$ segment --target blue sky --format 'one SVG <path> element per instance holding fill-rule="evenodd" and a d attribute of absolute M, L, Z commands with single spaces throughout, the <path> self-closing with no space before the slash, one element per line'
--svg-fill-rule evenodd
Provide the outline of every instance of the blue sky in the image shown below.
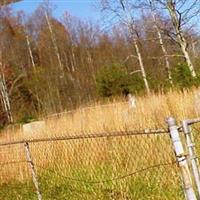
<path fill-rule="evenodd" d="M 56 6 L 56 8 L 54 11 L 54 16 L 57 16 L 55 17 L 60 18 L 65 11 L 67 11 L 74 16 L 76 16 L 82 19 L 91 21 L 96 22 L 98 22 L 99 25 L 104 24 L 103 27 L 105 24 L 101 18 L 101 14 L 97 7 L 97 2 L 99 2 L 99 0 L 49 0 L 51 3 L 52 4 Z M 16 3 L 15 2 L 12 6 L 15 11 L 22 10 L 29 14 L 33 12 L 37 7 L 39 4 L 43 2 L 43 0 L 23 0 L 23 1 Z M 199 20 L 199 16 L 198 18 L 193 18 L 195 19 L 192 21 L 197 21 L 197 19 Z M 94 8 L 94 5 L 96 5 L 96 8 Z M 199 30 L 200 28 L 200 24 L 199 26 L 198 24 Z M 199 21 L 198 20 L 198 22 L 199 25 Z"/>
<path fill-rule="evenodd" d="M 56 8 L 54 12 L 54 15 L 59 18 L 65 12 L 63 11 L 67 11 L 73 15 L 78 17 L 82 19 L 87 19 L 95 21 L 98 21 L 100 18 L 100 12 L 95 8 L 94 7 L 95 2 L 97 2 L 97 0 L 50 0 L 50 2 L 56 6 Z M 12 7 L 15 11 L 22 10 L 23 10 L 28 14 L 33 12 L 42 1 L 43 0 L 23 0 L 23 1 L 13 4 Z"/>

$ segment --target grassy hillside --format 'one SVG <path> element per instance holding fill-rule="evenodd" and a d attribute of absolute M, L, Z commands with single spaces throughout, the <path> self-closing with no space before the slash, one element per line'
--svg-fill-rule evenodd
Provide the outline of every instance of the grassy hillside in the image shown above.
<path fill-rule="evenodd" d="M 168 133 L 158 135 L 149 135 L 127 136 L 74 140 L 51 142 L 46 142 L 30 144 L 30 148 L 41 186 L 41 190 L 45 199 L 120 199 L 182 199 L 183 197 L 179 175 L 175 161 L 174 155 Z M 24 139 L 54 137 L 64 135 L 69 135 L 92 134 L 104 132 L 117 131 L 142 130 L 148 128 L 166 128 L 165 118 L 171 115 L 175 117 L 178 121 L 182 119 L 197 117 L 199 111 L 196 105 L 195 95 L 198 90 L 194 90 L 181 92 L 170 92 L 166 94 L 154 94 L 144 97 L 137 97 L 137 108 L 133 110 L 129 108 L 127 102 L 123 101 L 113 102 L 109 104 L 105 105 L 96 104 L 90 107 L 84 108 L 80 108 L 76 110 L 58 115 L 50 116 L 45 119 L 47 127 L 45 131 L 32 135 L 24 135 L 21 129 L 8 129 L 1 133 L 1 142 L 19 140 Z M 36 199 L 35 192 L 31 179 L 31 175 L 25 156 L 23 144 L 18 145 L 0 147 L 0 159 L 2 163 L 0 177 L 0 199 L 29 199 Z M 11 164 L 2 164 L 12 162 Z"/>

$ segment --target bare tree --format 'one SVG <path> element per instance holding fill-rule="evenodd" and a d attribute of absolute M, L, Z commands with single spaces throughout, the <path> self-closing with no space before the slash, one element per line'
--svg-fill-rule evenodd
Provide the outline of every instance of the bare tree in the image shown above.
<path fill-rule="evenodd" d="M 33 51 L 32 51 L 30 38 L 27 32 L 27 30 L 25 22 L 23 22 L 23 28 L 26 39 L 26 45 L 27 43 L 28 52 L 30 57 L 32 68 L 33 66 L 34 72 L 36 69 L 36 64 L 34 60 Z M 24 18 L 26 17 L 24 16 L 23 16 Z"/>
<path fill-rule="evenodd" d="M 31 61 L 33 69 L 36 70 L 36 65 L 34 60 L 33 53 L 31 48 L 30 41 L 28 34 L 26 32 L 26 40 L 29 53 L 29 54 Z"/>
<path fill-rule="evenodd" d="M 54 35 L 53 30 L 51 23 L 49 19 L 48 13 L 45 11 L 45 16 L 48 26 L 51 36 L 52 41 L 55 51 L 59 64 L 59 66 L 61 70 L 62 72 L 63 70 L 63 66 L 61 60 L 61 58 L 57 44 L 56 39 Z"/>
<path fill-rule="evenodd" d="M 65 28 L 69 31 L 70 31 L 69 37 L 70 43 L 71 44 L 69 48 L 70 54 L 71 54 L 70 58 L 69 58 L 72 70 L 74 73 L 76 70 L 76 60 L 74 50 L 74 46 L 73 42 L 72 35 L 75 36 L 75 34 L 73 30 L 70 29 L 75 26 L 74 22 L 75 23 L 72 16 L 67 12 L 65 12 L 63 16 L 63 22 L 65 26 Z M 71 24 L 72 22 L 73 24 L 73 25 Z"/>
<path fill-rule="evenodd" d="M 140 68 L 142 76 L 145 86 L 147 93 L 150 93 L 149 83 L 148 82 L 145 69 L 144 66 L 144 64 L 141 52 L 140 53 L 140 49 L 138 45 L 137 39 L 133 38 L 132 38 L 135 48 L 137 56 L 140 66 Z M 131 33 L 132 33 L 133 36 L 134 32 L 133 34 L 134 30 L 136 33 L 136 30 L 132 29 Z"/>
<path fill-rule="evenodd" d="M 13 122 L 13 117 L 12 117 L 10 101 L 8 90 L 5 78 L 3 66 L 2 59 L 2 55 L 0 50 L 0 95 L 2 106 L 6 114 L 8 122 L 11 123 Z"/>
<path fill-rule="evenodd" d="M 131 1 L 127 0 L 128 1 L 120 0 L 114 1 L 103 0 L 101 1 L 104 12 L 105 11 L 109 11 L 113 14 L 127 27 L 132 41 L 136 51 L 136 56 L 133 56 L 137 58 L 140 66 L 140 69 L 144 83 L 147 93 L 150 93 L 150 89 L 145 69 L 141 51 L 139 47 L 137 39 L 138 39 L 138 32 L 135 23 L 134 17 L 132 13 L 134 8 L 134 7 Z"/>
<path fill-rule="evenodd" d="M 167 71 L 168 79 L 171 85 L 173 85 L 173 82 L 171 72 L 169 59 L 167 50 L 164 44 L 163 35 L 162 37 L 162 32 L 158 23 L 158 20 L 156 19 L 156 15 L 154 7 L 152 0 L 149 0 L 150 7 L 151 11 L 152 18 L 154 23 L 155 29 L 157 33 L 160 46 L 162 50 L 165 61 L 166 71 Z"/>
<path fill-rule="evenodd" d="M 168 12 L 170 16 L 173 26 L 174 29 L 174 33 L 172 33 L 180 47 L 183 54 L 186 62 L 189 68 L 190 72 L 193 77 L 196 77 L 196 74 L 193 63 L 192 64 L 191 58 L 189 54 L 188 47 L 189 45 L 186 36 L 184 32 L 184 29 L 186 25 L 191 26 L 187 28 L 192 28 L 190 27 L 194 24 L 191 24 L 194 19 L 200 12 L 200 4 L 199 0 L 193 0 L 189 1 L 185 0 L 154 0 L 155 3 L 160 6 L 164 7 Z"/>

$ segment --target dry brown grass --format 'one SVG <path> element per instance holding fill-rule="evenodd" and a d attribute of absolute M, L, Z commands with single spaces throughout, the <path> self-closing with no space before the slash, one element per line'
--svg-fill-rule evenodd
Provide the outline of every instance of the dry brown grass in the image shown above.
<path fill-rule="evenodd" d="M 142 97 L 137 97 L 137 108 L 134 110 L 130 110 L 126 101 L 116 102 L 102 105 L 97 103 L 92 106 L 71 111 L 62 113 L 57 115 L 51 115 L 44 119 L 47 125 L 46 131 L 37 134 L 31 135 L 24 135 L 21 130 L 19 126 L 9 128 L 1 133 L 0 140 L 1 142 L 6 141 L 11 141 L 20 139 L 48 137 L 64 135 L 69 134 L 81 134 L 90 132 L 95 133 L 107 131 L 125 130 L 136 130 L 140 129 L 149 128 L 166 127 L 165 119 L 171 115 L 175 117 L 178 121 L 187 118 L 197 117 L 199 111 L 195 110 L 194 98 L 194 94 L 198 90 L 194 89 L 186 90 L 182 92 L 173 91 L 166 94 L 158 93 L 160 94 L 152 94 L 148 96 Z"/>
<path fill-rule="evenodd" d="M 127 102 L 123 101 L 114 102 L 106 105 L 101 105 L 97 103 L 93 106 L 85 108 L 81 108 L 73 111 L 54 116 L 50 116 L 45 119 L 47 127 L 45 131 L 32 135 L 24 135 L 20 128 L 13 128 L 5 130 L 1 134 L 0 141 L 5 142 L 19 140 L 23 139 L 52 137 L 64 135 L 72 135 L 113 131 L 128 130 L 139 130 L 147 128 L 151 129 L 162 128 L 166 128 L 165 118 L 172 115 L 179 121 L 183 119 L 197 117 L 198 113 L 194 106 L 194 93 L 196 93 L 196 89 L 182 92 L 172 91 L 166 94 L 159 93 L 137 98 L 137 108 L 134 110 L 129 109 Z M 110 141 L 106 139 L 96 139 L 59 142 L 36 143 L 31 145 L 31 150 L 35 163 L 44 167 L 52 166 L 57 162 L 56 170 L 63 173 L 64 169 L 68 171 L 79 166 L 87 166 L 95 165 L 103 160 L 109 160 L 110 156 L 110 151 L 114 151 L 115 158 L 119 163 L 113 161 L 115 167 L 119 172 L 119 167 L 123 168 L 124 172 L 138 169 L 142 166 L 147 166 L 158 161 L 158 157 L 160 162 L 169 161 L 173 160 L 173 155 L 171 149 L 170 143 L 166 136 L 159 139 L 154 136 L 147 138 L 147 136 L 122 138 Z M 9 165 L 1 166 L 1 181 L 6 182 L 13 179 L 23 180 L 31 175 L 28 171 L 27 164 L 11 164 Z M 0 147 L 0 159 L 2 163 L 7 162 L 25 160 L 24 150 L 23 145 L 17 145 L 10 147 Z M 130 156 L 129 165 L 123 160 Z M 146 158 L 142 161 L 139 159 L 141 156 Z M 166 159 L 163 160 L 159 159 L 162 157 Z"/>

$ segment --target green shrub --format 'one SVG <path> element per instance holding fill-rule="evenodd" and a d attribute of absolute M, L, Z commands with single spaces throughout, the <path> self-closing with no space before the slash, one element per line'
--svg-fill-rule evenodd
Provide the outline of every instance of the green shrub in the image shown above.
<path fill-rule="evenodd" d="M 33 116 L 28 114 L 26 114 L 17 122 L 21 124 L 29 123 L 36 120 L 37 119 Z"/>
<path fill-rule="evenodd" d="M 181 88 L 189 88 L 193 86 L 199 86 L 200 84 L 200 78 L 198 75 L 196 78 L 192 77 L 191 73 L 187 65 L 188 64 L 182 63 L 178 63 L 176 67 L 175 65 L 174 71 L 173 69 L 172 74 L 173 80 L 175 87 L 183 89 Z"/>
<path fill-rule="evenodd" d="M 121 66 L 117 65 L 113 65 L 108 67 L 104 67 L 97 75 L 96 80 L 97 88 L 97 92 L 99 96 L 106 97 L 124 94 L 126 94 L 130 92 L 133 93 L 140 92 L 144 90 L 144 85 L 142 79 L 139 74 L 135 74 L 131 75 L 126 72 Z"/>

